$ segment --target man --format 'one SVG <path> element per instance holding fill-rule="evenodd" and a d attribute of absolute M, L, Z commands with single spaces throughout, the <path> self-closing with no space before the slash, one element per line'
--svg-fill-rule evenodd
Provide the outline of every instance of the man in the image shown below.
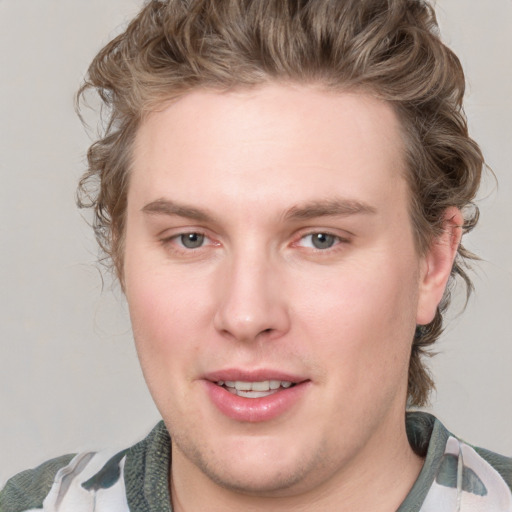
<path fill-rule="evenodd" d="M 18 475 L 8 483 L 0 499 L 2 510 L 249 510 L 310 510 L 393 511 L 512 510 L 511 460 L 461 442 L 430 415 L 405 413 L 406 404 L 423 406 L 433 385 L 421 357 L 441 332 L 448 280 L 458 274 L 467 280 L 463 261 L 471 256 L 460 244 L 462 235 L 476 224 L 477 214 L 466 214 L 478 188 L 483 160 L 477 145 L 469 137 L 461 108 L 464 80 L 457 58 L 438 40 L 432 9 L 417 0 L 347 1 L 226 0 L 149 2 L 127 30 L 103 49 L 91 66 L 84 90 L 96 88 L 111 111 L 107 132 L 89 151 L 89 170 L 81 182 L 82 204 L 91 199 L 100 244 L 112 259 L 129 305 L 135 341 L 145 378 L 163 420 L 143 442 L 119 453 L 84 453 L 51 461 L 33 472 Z"/>

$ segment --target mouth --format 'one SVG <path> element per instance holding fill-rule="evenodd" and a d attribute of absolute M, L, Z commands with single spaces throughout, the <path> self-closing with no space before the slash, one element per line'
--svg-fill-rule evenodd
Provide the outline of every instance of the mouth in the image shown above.
<path fill-rule="evenodd" d="M 202 378 L 209 399 L 223 415 L 239 422 L 263 422 L 275 419 L 294 409 L 294 407 L 307 397 L 312 387 L 312 382 L 307 376 L 284 372 L 278 369 L 241 369 L 234 368 L 211 372 Z"/>
<path fill-rule="evenodd" d="M 216 385 L 223 388 L 232 394 L 240 397 L 252 399 L 266 397 L 295 386 L 297 384 L 291 381 L 281 380 L 247 381 L 224 381 L 220 380 L 215 382 Z"/>

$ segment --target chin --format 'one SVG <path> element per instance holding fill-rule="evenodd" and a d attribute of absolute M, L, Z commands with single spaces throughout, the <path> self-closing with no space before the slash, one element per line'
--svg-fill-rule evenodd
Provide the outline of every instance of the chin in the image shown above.
<path fill-rule="evenodd" d="M 279 464 L 279 467 L 275 467 L 275 462 L 266 464 L 256 468 L 254 465 L 242 464 L 241 467 L 215 467 L 207 466 L 201 469 L 210 479 L 218 485 L 231 491 L 242 494 L 253 495 L 264 497 L 269 497 L 286 496 L 293 490 L 304 485 L 306 468 L 295 464 L 287 465 Z"/>
<path fill-rule="evenodd" d="M 304 444 L 292 446 L 289 438 L 283 447 L 282 441 L 263 437 L 255 436 L 251 438 L 236 439 L 216 446 L 213 450 L 205 447 L 178 446 L 179 450 L 195 467 L 216 484 L 228 490 L 242 494 L 273 497 L 286 496 L 299 490 L 305 490 L 308 486 L 308 475 L 315 475 L 317 480 L 319 474 L 319 470 L 325 463 L 325 455 L 322 450 L 309 450 L 297 450 L 297 448 L 305 448 Z"/>

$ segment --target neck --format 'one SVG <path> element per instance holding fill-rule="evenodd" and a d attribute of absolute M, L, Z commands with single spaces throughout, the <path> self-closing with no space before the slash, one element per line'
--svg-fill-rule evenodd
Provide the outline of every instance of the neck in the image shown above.
<path fill-rule="evenodd" d="M 186 458 L 178 448 L 173 445 L 173 461 L 171 471 L 171 493 L 174 512 L 194 512 L 207 509 L 211 512 L 237 512 L 241 510 L 249 512 L 256 512 L 272 510 L 276 512 L 338 512 L 346 510 L 352 512 L 395 512 L 412 487 L 423 465 L 423 460 L 414 454 L 408 442 L 403 418 L 400 424 L 396 423 L 384 426 L 381 430 L 381 435 L 373 437 L 350 463 L 337 471 L 327 480 L 316 485 L 299 489 L 289 489 L 277 496 L 245 494 L 221 487 L 211 480 Z"/>

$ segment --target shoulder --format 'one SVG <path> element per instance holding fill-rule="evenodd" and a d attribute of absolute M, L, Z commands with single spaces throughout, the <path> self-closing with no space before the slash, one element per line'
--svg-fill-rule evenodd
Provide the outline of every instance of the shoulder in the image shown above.
<path fill-rule="evenodd" d="M 74 457 L 74 455 L 65 455 L 46 462 L 33 469 L 26 470 L 12 477 L 6 484 L 4 488 L 0 493 L 0 512 L 15 512 L 34 509 L 41 509 L 43 501 L 46 496 L 52 487 L 55 476 L 59 470 L 67 465 Z"/>
<path fill-rule="evenodd" d="M 129 448 L 121 451 L 107 450 L 96 452 L 85 452 L 74 455 L 66 455 L 46 462 L 36 468 L 22 472 L 10 479 L 0 493 L 0 512 L 33 512 L 37 511 L 52 512 L 120 512 L 153 510 L 160 512 L 170 511 L 170 501 L 168 487 L 168 470 L 170 462 L 170 438 L 164 425 L 161 421 L 146 438 Z"/>
<path fill-rule="evenodd" d="M 443 511 L 438 506 L 446 501 L 451 494 L 461 506 L 461 510 L 507 512 L 512 512 L 512 459 L 469 444 L 451 434 L 446 443 L 443 454 L 436 469 L 435 480 L 429 494 L 430 500 L 426 500 L 437 506 L 431 510 Z"/>
<path fill-rule="evenodd" d="M 474 447 L 474 449 L 479 456 L 481 457 L 496 470 L 507 484 L 512 491 L 512 457 L 501 455 L 485 449 L 484 448 Z"/>
<path fill-rule="evenodd" d="M 421 508 L 416 506 L 422 512 L 441 512 L 455 510 L 458 505 L 461 510 L 507 512 L 512 512 L 512 458 L 473 446 L 448 431 L 439 420 L 429 414 L 416 412 L 407 415 L 407 430 L 411 444 L 416 453 L 425 459 L 424 467 L 412 491 L 415 504 L 421 504 Z M 406 507 L 398 510 L 411 510 Z"/>
<path fill-rule="evenodd" d="M 428 413 L 422 412 L 409 412 L 406 416 L 406 427 L 409 440 L 414 451 L 420 456 L 425 457 L 430 449 L 431 453 L 436 448 L 438 452 L 441 450 L 446 453 L 450 445 L 464 446 L 470 449 L 470 453 L 474 453 L 473 457 L 477 456 L 482 459 L 496 470 L 506 483 L 512 490 L 512 457 L 498 454 L 483 448 L 477 447 L 463 440 L 446 429 L 442 423 L 434 416 Z"/>
<path fill-rule="evenodd" d="M 118 512 L 128 511 L 122 474 L 126 450 L 115 453 L 111 451 L 93 452 L 86 452 L 75 455 L 66 455 L 46 462 L 36 468 L 22 472 L 11 478 L 0 493 L 0 512 L 54 511 L 54 510 L 87 512 L 102 509 L 102 502 L 109 502 L 109 508 L 103 509 Z"/>

